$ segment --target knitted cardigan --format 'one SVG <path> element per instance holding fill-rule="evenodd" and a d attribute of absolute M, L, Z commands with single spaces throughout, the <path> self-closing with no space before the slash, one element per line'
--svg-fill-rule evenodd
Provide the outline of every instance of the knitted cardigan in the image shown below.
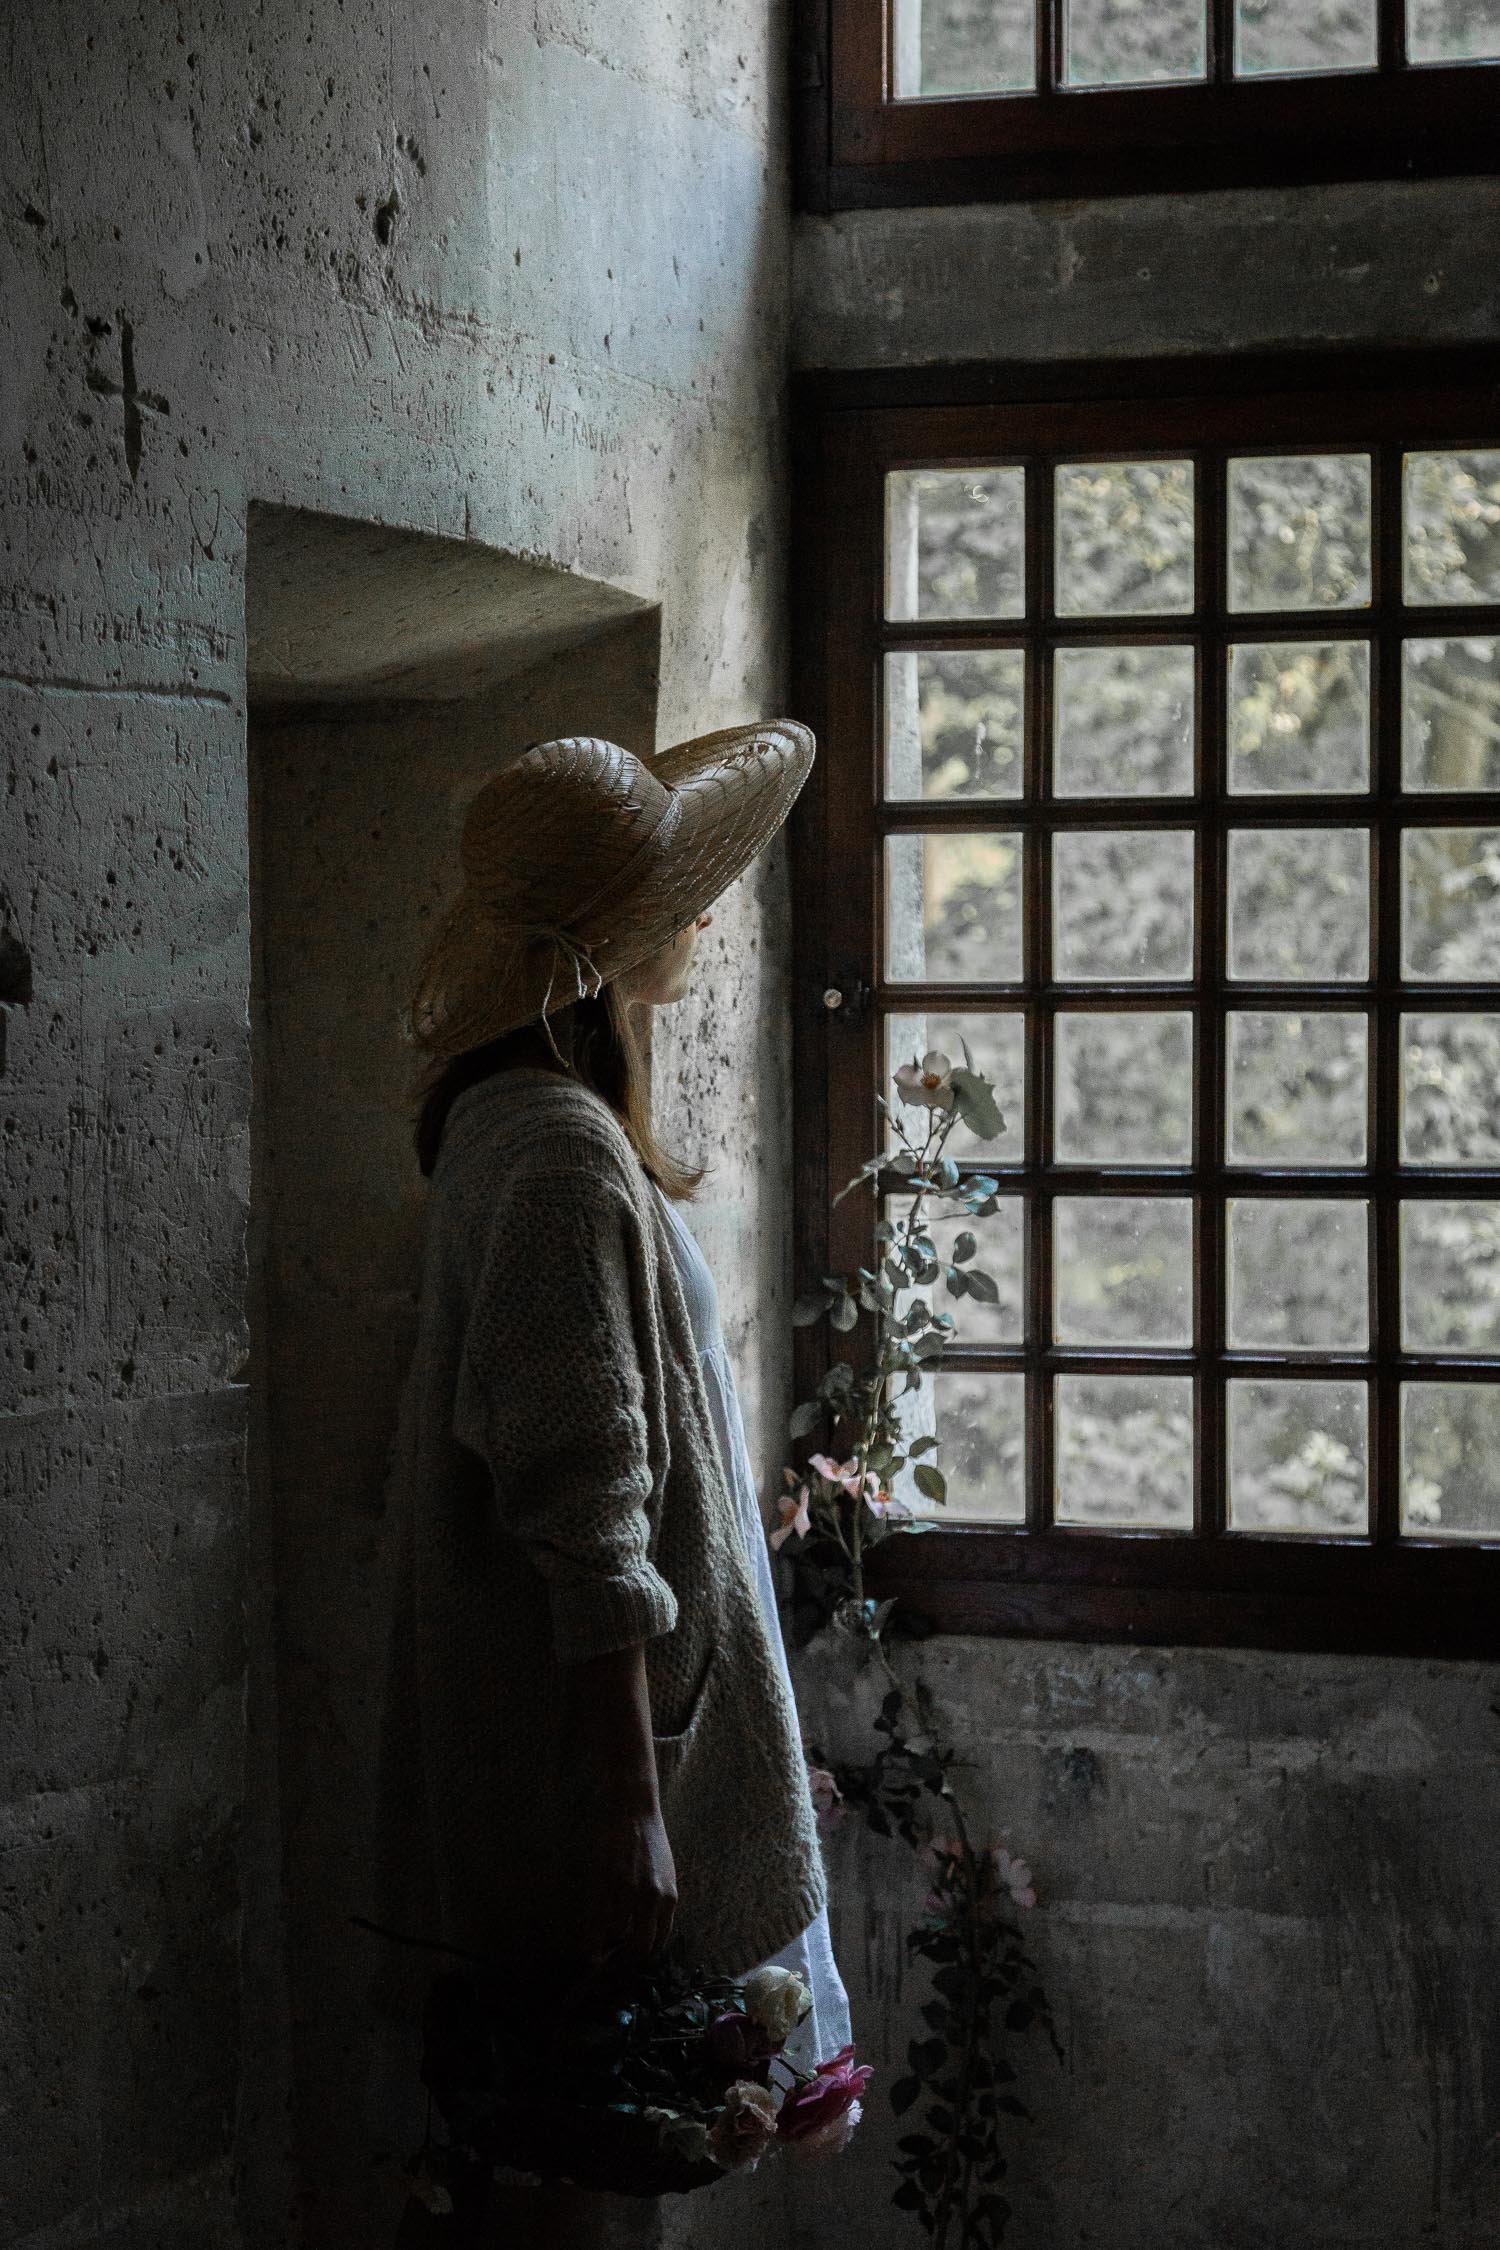
<path fill-rule="evenodd" d="M 771 1645 L 719 1457 L 664 1213 L 618 1120 L 601 1100 L 572 1079 L 526 1068 L 467 1087 L 452 1105 L 431 1183 L 415 1350 L 402 1395 L 386 1510 L 393 1541 L 391 1629 L 380 1733 L 375 1909 L 388 1924 L 490 1957 L 514 1945 L 551 1884 L 581 1809 L 556 1747 L 562 1665 L 644 1641 L 661 1805 L 679 1882 L 676 1937 L 687 1960 L 710 1971 L 739 1974 L 779 1950 L 817 1915 L 826 1885 L 795 1714 Z"/>

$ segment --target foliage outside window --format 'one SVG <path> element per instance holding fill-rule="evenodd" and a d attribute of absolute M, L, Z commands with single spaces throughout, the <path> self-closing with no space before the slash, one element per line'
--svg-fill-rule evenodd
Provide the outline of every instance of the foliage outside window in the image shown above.
<path fill-rule="evenodd" d="M 995 1301 L 967 1309 L 964 1344 L 937 1365 L 916 1410 L 943 1446 L 948 1501 L 900 1492 L 913 1509 L 984 1538 L 924 1569 L 953 1587 L 973 1577 L 1103 1579 L 1122 1538 L 1191 1556 L 1131 1565 L 1157 1584 L 1234 1595 L 1237 1567 L 1266 1599 L 1268 1556 L 1301 1547 L 1299 1590 L 1370 1596 L 1405 1564 L 1487 1567 L 1500 1538 L 1500 508 L 1500 430 L 1474 422 L 1451 439 L 1399 430 L 1394 400 L 1335 434 L 1329 407 L 1309 408 L 1307 443 L 1291 442 L 1279 400 L 1274 443 L 1256 443 L 1254 412 L 1165 412 L 1157 444 L 1123 441 L 1108 409 L 1072 410 L 1066 443 L 1037 407 L 992 416 L 1010 444 L 976 451 L 986 417 L 907 413 L 866 419 L 873 458 L 850 468 L 871 542 L 870 694 L 831 692 L 826 788 L 845 813 L 862 787 L 868 810 L 830 850 L 846 892 L 839 930 L 865 942 L 826 970 L 870 991 L 862 1018 L 829 1016 L 826 1108 L 837 1150 L 852 1150 L 879 1081 L 930 1049 L 969 1054 L 994 1084 L 1011 1130 L 982 1156 L 1001 1192 L 979 1228 Z M 868 1262 L 837 1215 L 827 1264 Z M 856 589 L 829 600 L 854 631 Z"/>

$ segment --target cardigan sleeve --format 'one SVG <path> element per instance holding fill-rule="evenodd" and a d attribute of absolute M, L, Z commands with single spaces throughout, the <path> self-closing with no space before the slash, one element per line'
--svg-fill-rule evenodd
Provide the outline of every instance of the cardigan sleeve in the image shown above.
<path fill-rule="evenodd" d="M 630 1248 L 640 1226 L 628 1197 L 609 1181 L 579 1170 L 511 1184 L 496 1212 L 480 1257 L 460 1361 L 453 1425 L 455 1436 L 488 1462 L 500 1520 L 548 1583 L 554 1646 L 559 1661 L 575 1661 L 665 1634 L 676 1624 L 677 1597 L 649 1558 L 651 1526 L 646 1509 L 653 1487 L 642 1374 L 630 1289 Z"/>

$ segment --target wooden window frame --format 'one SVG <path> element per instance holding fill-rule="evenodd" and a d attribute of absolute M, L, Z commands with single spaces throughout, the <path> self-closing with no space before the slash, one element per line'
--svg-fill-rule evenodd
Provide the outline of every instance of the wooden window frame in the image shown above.
<path fill-rule="evenodd" d="M 1106 195 L 1376 178 L 1494 173 L 1500 148 L 1500 62 L 1410 66 L 1404 59 L 1402 0 L 1379 0 L 1379 66 L 1373 71 L 1243 79 L 1229 76 L 1234 0 L 1209 0 L 1208 80 L 1197 84 L 1064 91 L 1048 83 L 1057 73 L 1051 20 L 1039 28 L 1038 92 L 889 100 L 891 0 L 799 0 L 794 70 L 798 196 L 809 210 L 1057 196 Z"/>
<path fill-rule="evenodd" d="M 1113 396 L 1107 369 L 953 372 L 802 384 L 797 401 L 795 706 L 816 727 L 821 753 L 791 827 L 796 945 L 794 1033 L 797 1281 L 800 1289 L 866 1259 L 871 1196 L 834 1197 L 872 1150 L 881 1012 L 964 1006 L 968 987 L 879 987 L 879 847 L 888 827 L 1039 826 L 1040 664 L 1031 665 L 1027 800 L 879 811 L 878 674 L 885 645 L 1015 638 L 1015 627 L 887 624 L 883 612 L 884 475 L 889 468 L 983 463 L 1024 454 L 1090 457 L 1325 449 L 1371 451 L 1377 494 L 1373 600 L 1368 610 L 1314 613 L 1328 629 L 1367 627 L 1377 658 L 1371 793 L 1328 800 L 1328 821 L 1369 826 L 1376 863 L 1370 983 L 1306 988 L 1307 999 L 1367 1010 L 1372 1027 L 1370 1167 L 1271 1176 L 1277 1192 L 1350 1192 L 1369 1197 L 1386 1231 L 1370 1353 L 1351 1356 L 1371 1381 L 1369 1460 L 1375 1525 L 1368 1539 L 1228 1533 L 1221 1517 L 1222 1385 L 1200 1373 L 1350 1372 L 1350 1355 L 1229 1354 L 1217 1329 L 1224 1191 L 1257 1183 L 1252 1170 L 1225 1166 L 1218 1126 L 1222 1009 L 1203 1036 L 1213 992 L 1199 984 L 1196 1157 L 1191 1171 L 1128 1172 L 1130 1189 L 1193 1195 L 1200 1248 L 1197 1297 L 1209 1307 L 1184 1364 L 1196 1366 L 1198 1521 L 1193 1534 L 1041 1527 L 1037 1496 L 1050 1469 L 1050 1375 L 1081 1363 L 1108 1373 L 1108 1355 L 1043 1346 L 1036 1291 L 1047 1288 L 1043 1219 L 1028 1216 L 1030 1340 L 1022 1352 L 961 1352 L 964 1365 L 1024 1370 L 1027 1382 L 1029 1526 L 943 1528 L 881 1547 L 873 1578 L 938 1630 L 1045 1637 L 1495 1657 L 1500 1651 L 1500 1546 L 1400 1535 L 1398 1384 L 1404 1374 L 1500 1380 L 1500 1359 L 1401 1351 L 1395 1239 L 1397 1008 L 1497 1005 L 1495 987 L 1400 985 L 1396 839 L 1403 818 L 1431 825 L 1495 815 L 1495 796 L 1401 792 L 1399 716 L 1399 513 L 1378 504 L 1403 450 L 1496 443 L 1500 390 L 1486 355 L 1398 353 L 1136 365 Z M 1153 810 L 1186 809 L 1218 842 L 1199 856 L 1198 945 L 1215 910 L 1226 824 L 1275 822 L 1275 799 L 1227 796 L 1213 715 L 1201 732 L 1196 800 L 1148 800 Z M 1211 568 L 1193 618 L 1133 620 L 1150 637 L 1204 638 L 1208 704 L 1231 638 L 1281 638 L 1284 613 L 1230 616 L 1218 566 Z M 1044 1071 L 1035 947 L 1028 958 L 1028 1176 L 1044 1195 L 1063 1184 L 1039 1164 Z M 1400 1172 L 1402 1194 L 1500 1194 L 1500 1170 Z M 810 1396 L 830 1360 L 826 1328 L 797 1334 L 797 1395 Z M 1481 628 L 1468 608 L 1408 612 L 1423 635 Z M 1199 473 L 1199 556 L 1212 555 L 1217 483 Z M 1028 511 L 1028 585 L 1034 590 L 1048 532 L 1044 507 Z M 1025 631 L 1075 641 L 1079 620 L 1029 614 Z M 1046 895 L 1031 851 L 1024 908 L 1034 928 Z M 1115 1175 L 1065 1168 L 1073 1191 L 1113 1185 Z M 1125 811 L 1138 823 L 1143 800 L 1088 804 L 1094 821 Z M 1073 806 L 1051 806 L 1047 828 L 1078 819 Z M 1286 818 L 1307 826 L 1307 799 L 1288 799 Z M 1256 994 L 1236 983 L 1234 1003 L 1253 1006 Z M 1161 1372 L 1172 1354 L 1143 1355 Z"/>

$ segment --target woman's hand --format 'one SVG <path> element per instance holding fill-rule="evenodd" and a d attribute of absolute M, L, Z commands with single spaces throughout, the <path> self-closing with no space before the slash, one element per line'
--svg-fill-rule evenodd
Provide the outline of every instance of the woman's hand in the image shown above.
<path fill-rule="evenodd" d="M 664 1947 L 670 1935 L 677 1902 L 675 1869 L 659 1806 L 631 1810 L 607 1804 L 601 1807 L 597 1827 L 581 1841 L 587 1857 L 582 1893 L 583 1907 L 577 1952 L 597 1967 L 614 1960 L 630 1963 L 644 1961 Z"/>
<path fill-rule="evenodd" d="M 643 1644 L 569 1664 L 564 1673 L 566 1700 L 559 1737 L 559 1755 L 574 1815 L 566 1841 L 569 1864 L 553 1898 L 550 1935 L 561 1954 L 594 1972 L 609 1962 L 640 1963 L 662 1948 L 670 1935 L 677 1901 L 675 1870 L 660 1807 Z"/>

